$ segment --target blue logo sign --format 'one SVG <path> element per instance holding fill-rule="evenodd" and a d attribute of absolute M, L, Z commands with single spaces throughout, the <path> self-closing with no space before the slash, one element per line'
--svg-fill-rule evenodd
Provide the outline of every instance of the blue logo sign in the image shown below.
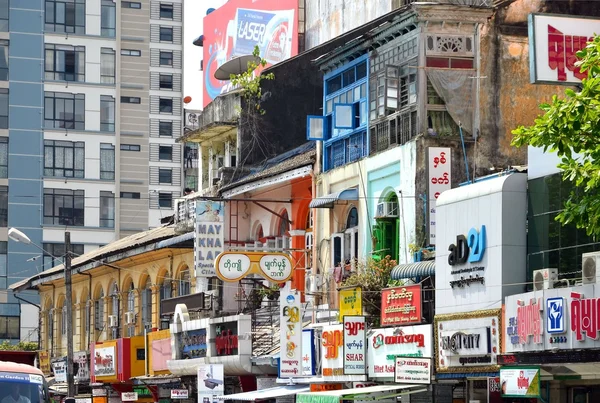
<path fill-rule="evenodd" d="M 483 258 L 486 247 L 486 229 L 485 225 L 482 225 L 479 231 L 475 228 L 471 228 L 466 238 L 463 234 L 456 237 L 456 243 L 449 246 L 448 264 L 451 266 L 458 264 L 473 263 L 480 262 Z"/>
<path fill-rule="evenodd" d="M 546 302 L 546 312 L 547 332 L 550 334 L 564 333 L 566 331 L 565 327 L 564 308 L 564 297 L 555 297 L 553 298 L 548 298 Z"/>
<path fill-rule="evenodd" d="M 290 304 L 294 303 L 295 299 L 295 297 L 294 296 L 290 294 L 291 295 L 286 296 L 288 297 L 286 298 L 288 303 Z"/>

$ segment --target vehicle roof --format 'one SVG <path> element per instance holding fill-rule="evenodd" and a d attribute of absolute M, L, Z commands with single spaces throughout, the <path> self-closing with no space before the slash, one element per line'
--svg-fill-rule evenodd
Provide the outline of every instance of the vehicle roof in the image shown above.
<path fill-rule="evenodd" d="M 35 367 L 29 365 L 6 361 L 0 361 L 0 372 L 12 372 L 21 373 L 34 374 L 44 376 L 43 372 L 39 369 Z"/>

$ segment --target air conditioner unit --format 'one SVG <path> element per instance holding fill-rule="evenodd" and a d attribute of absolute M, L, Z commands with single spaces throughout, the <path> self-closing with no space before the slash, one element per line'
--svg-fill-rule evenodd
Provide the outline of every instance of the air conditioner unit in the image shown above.
<path fill-rule="evenodd" d="M 126 323 L 129 325 L 135 324 L 136 322 L 135 312 L 126 312 L 125 317 Z"/>
<path fill-rule="evenodd" d="M 398 206 L 396 202 L 382 202 L 377 204 L 376 218 L 391 217 L 398 217 Z"/>
<path fill-rule="evenodd" d="M 315 274 L 308 270 L 307 269 L 305 277 L 305 293 L 310 294 L 314 294 L 318 292 L 322 285 L 322 274 Z"/>
<path fill-rule="evenodd" d="M 108 318 L 108 323 L 109 327 L 113 328 L 118 327 L 118 317 L 115 315 L 109 315 Z"/>
<path fill-rule="evenodd" d="M 593 252 L 591 253 L 586 253 L 582 254 L 582 280 L 583 284 L 592 284 L 596 283 L 597 269 L 600 269 L 600 252 Z"/>
<path fill-rule="evenodd" d="M 547 268 L 545 269 L 535 270 L 533 273 L 533 287 L 534 291 L 538 291 L 548 289 L 552 289 L 554 285 L 554 282 L 558 280 L 558 269 L 554 268 Z"/>

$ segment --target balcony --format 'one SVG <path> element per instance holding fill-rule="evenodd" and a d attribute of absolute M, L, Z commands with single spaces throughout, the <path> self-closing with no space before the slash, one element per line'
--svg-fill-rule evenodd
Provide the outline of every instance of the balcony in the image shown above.
<path fill-rule="evenodd" d="M 371 126 L 370 133 L 370 154 L 381 152 L 395 146 L 404 144 L 416 137 L 418 124 L 417 119 L 417 113 L 415 109 L 395 113 L 377 121 Z"/>

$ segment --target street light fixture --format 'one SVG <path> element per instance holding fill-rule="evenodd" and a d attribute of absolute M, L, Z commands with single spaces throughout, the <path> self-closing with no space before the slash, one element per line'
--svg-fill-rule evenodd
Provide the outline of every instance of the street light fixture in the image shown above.
<path fill-rule="evenodd" d="M 70 232 L 66 231 L 64 235 L 65 243 L 64 271 L 66 291 L 66 299 L 67 321 L 66 325 L 67 339 L 67 375 L 68 397 L 64 400 L 67 402 L 74 402 L 75 393 L 73 367 L 73 346 L 72 299 L 71 264 L 71 251 Z M 15 228 L 10 228 L 8 232 L 8 236 L 11 240 L 25 244 L 34 246 L 47 254 L 51 255 L 40 246 L 33 242 L 26 234 Z"/>

